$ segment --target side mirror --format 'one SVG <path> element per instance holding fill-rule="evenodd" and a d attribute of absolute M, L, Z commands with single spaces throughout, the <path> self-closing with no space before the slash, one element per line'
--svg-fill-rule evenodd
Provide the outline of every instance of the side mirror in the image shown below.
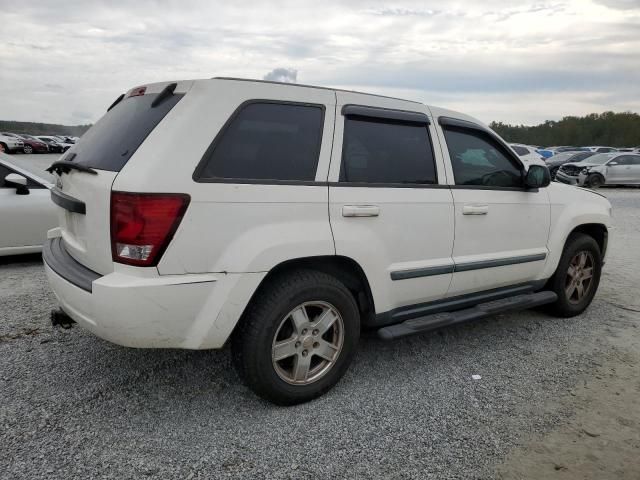
<path fill-rule="evenodd" d="M 29 190 L 27 186 L 27 179 L 23 176 L 15 173 L 11 173 L 6 176 L 4 180 L 6 185 L 12 185 L 16 187 L 16 194 L 21 195 L 25 195 L 29 194 Z"/>
<path fill-rule="evenodd" d="M 525 186 L 530 189 L 541 188 L 547 187 L 550 184 L 551 178 L 549 170 L 546 166 L 536 165 L 538 164 L 530 165 L 525 177 Z"/>

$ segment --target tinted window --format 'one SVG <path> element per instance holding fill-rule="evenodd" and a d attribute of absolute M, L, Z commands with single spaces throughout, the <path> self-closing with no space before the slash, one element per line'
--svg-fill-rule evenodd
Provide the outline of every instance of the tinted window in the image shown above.
<path fill-rule="evenodd" d="M 267 103 L 252 103 L 243 107 L 232 119 L 203 160 L 202 170 L 196 175 L 201 178 L 251 179 L 262 180 L 292 180 L 311 181 L 315 180 L 323 127 L 323 109 L 319 106 Z"/>
<path fill-rule="evenodd" d="M 348 182 L 429 184 L 437 183 L 435 166 L 429 133 L 426 125 L 402 123 L 387 120 L 367 119 L 355 117 L 346 117 L 345 126 L 340 181 Z"/>
<path fill-rule="evenodd" d="M 92 127 L 83 135 L 82 140 L 73 148 L 76 155 L 74 161 L 97 169 L 112 171 L 120 171 L 150 133 L 183 96 L 178 94 L 172 95 L 154 107 L 150 106 L 159 94 L 148 94 L 124 99 L 109 111 Z"/>
<path fill-rule="evenodd" d="M 579 162 L 594 155 L 596 153 L 594 152 L 581 152 L 570 157 L 569 161 L 572 162 Z"/>
<path fill-rule="evenodd" d="M 487 134 L 474 130 L 448 127 L 444 129 L 445 137 L 449 152 L 455 179 L 456 185 L 479 185 L 501 187 L 523 187 L 522 174 L 519 166 L 511 160 L 505 148 Z"/>
<path fill-rule="evenodd" d="M 512 146 L 512 149 L 520 156 L 524 156 L 528 154 L 529 154 L 529 150 L 527 148 L 519 146 Z"/>

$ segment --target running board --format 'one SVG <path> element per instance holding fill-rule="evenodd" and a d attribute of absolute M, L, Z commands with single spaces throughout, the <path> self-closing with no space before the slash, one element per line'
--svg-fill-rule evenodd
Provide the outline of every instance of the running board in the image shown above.
<path fill-rule="evenodd" d="M 522 294 L 502 299 L 479 304 L 470 308 L 449 312 L 438 313 L 404 321 L 404 322 L 378 329 L 378 337 L 384 340 L 391 340 L 432 330 L 447 326 L 480 319 L 494 314 L 517 310 L 527 309 L 557 301 L 557 294 L 548 290 L 535 293 Z"/>

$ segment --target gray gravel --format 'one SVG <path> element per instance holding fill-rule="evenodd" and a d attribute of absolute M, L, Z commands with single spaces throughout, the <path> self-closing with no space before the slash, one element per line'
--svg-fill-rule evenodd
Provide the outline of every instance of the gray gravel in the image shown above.
<path fill-rule="evenodd" d="M 297 407 L 279 408 L 257 399 L 238 379 L 233 371 L 228 350 L 201 352 L 127 349 L 106 343 L 77 327 L 67 331 L 52 330 L 47 319 L 55 300 L 45 281 L 41 263 L 36 259 L 0 264 L 0 478 L 130 478 L 134 477 L 187 478 L 493 478 L 495 466 L 516 446 L 566 420 L 573 413 L 560 400 L 582 378 L 591 372 L 607 349 L 606 334 L 624 322 L 615 304 L 628 304 L 634 294 L 624 287 L 638 281 L 639 252 L 628 248 L 640 241 L 640 190 L 620 189 L 605 191 L 612 201 L 618 226 L 599 293 L 589 311 L 573 319 L 555 319 L 534 310 L 513 314 L 390 343 L 364 337 L 354 364 L 339 385 L 321 399 Z M 483 376 L 481 380 L 471 380 L 473 373 Z"/>

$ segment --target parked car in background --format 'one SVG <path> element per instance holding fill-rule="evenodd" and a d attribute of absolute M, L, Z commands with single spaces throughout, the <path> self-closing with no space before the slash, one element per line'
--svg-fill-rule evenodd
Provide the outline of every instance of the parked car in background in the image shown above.
<path fill-rule="evenodd" d="M 7 135 L 3 133 L 0 133 L 0 153 L 14 153 L 23 150 L 24 144 L 23 140 L 15 136 L 11 135 Z"/>
<path fill-rule="evenodd" d="M 75 144 L 75 140 L 73 138 L 65 136 L 58 135 L 54 135 L 55 138 L 59 139 L 60 142 L 64 144 L 66 144 L 64 143 L 72 145 Z"/>
<path fill-rule="evenodd" d="M 520 158 L 527 166 L 531 164 L 537 164 L 545 166 L 546 164 L 544 158 L 541 154 L 537 153 L 536 148 L 532 146 L 521 144 L 510 144 L 511 148 L 517 153 Z"/>
<path fill-rule="evenodd" d="M 138 87 L 121 96 L 71 152 L 48 168 L 56 175 L 52 198 L 59 211 L 60 227 L 50 231 L 43 255 L 48 280 L 63 310 L 86 329 L 107 340 L 130 347 L 203 349 L 229 347 L 237 371 L 251 389 L 268 400 L 287 405 L 308 401 L 328 391 L 346 372 L 356 352 L 362 328 L 378 330 L 378 337 L 389 340 L 503 312 L 546 304 L 550 312 L 563 318 L 578 315 L 589 306 L 597 289 L 606 248 L 611 206 L 602 195 L 549 182 L 548 168 L 533 164 L 528 167 L 494 131 L 468 115 L 415 102 L 348 91 L 238 79 L 213 79 L 159 83 Z M 180 138 L 184 146 L 176 163 L 175 138 Z"/>
<path fill-rule="evenodd" d="M 576 163 L 581 162 L 586 159 L 597 154 L 594 152 L 564 152 L 558 154 L 547 160 L 546 164 L 550 171 L 551 177 L 554 180 L 560 166 L 569 163 Z"/>
<path fill-rule="evenodd" d="M 47 237 L 47 231 L 56 226 L 58 221 L 55 205 L 51 201 L 50 192 L 51 184 L 46 180 L 13 164 L 7 156 L 0 154 L 0 256 L 40 252 Z"/>
<path fill-rule="evenodd" d="M 588 146 L 589 151 L 595 152 L 598 153 L 605 153 L 616 152 L 617 150 L 616 148 L 607 146 Z"/>
<path fill-rule="evenodd" d="M 62 153 L 69 149 L 71 145 L 62 144 L 59 140 L 53 137 L 49 136 L 37 136 L 38 139 L 47 143 L 50 152 L 55 153 Z"/>
<path fill-rule="evenodd" d="M 556 176 L 556 180 L 563 183 L 598 188 L 604 185 L 634 185 L 640 183 L 640 154 L 632 154 L 615 152 L 597 154 L 579 163 L 568 163 L 560 167 Z"/>
<path fill-rule="evenodd" d="M 24 145 L 23 147 L 23 151 L 25 154 L 40 153 L 48 153 L 48 146 L 45 142 L 35 139 L 33 139 L 26 135 L 9 133 L 10 132 L 3 132 L 2 135 L 12 136 L 19 139 L 23 141 Z"/>

